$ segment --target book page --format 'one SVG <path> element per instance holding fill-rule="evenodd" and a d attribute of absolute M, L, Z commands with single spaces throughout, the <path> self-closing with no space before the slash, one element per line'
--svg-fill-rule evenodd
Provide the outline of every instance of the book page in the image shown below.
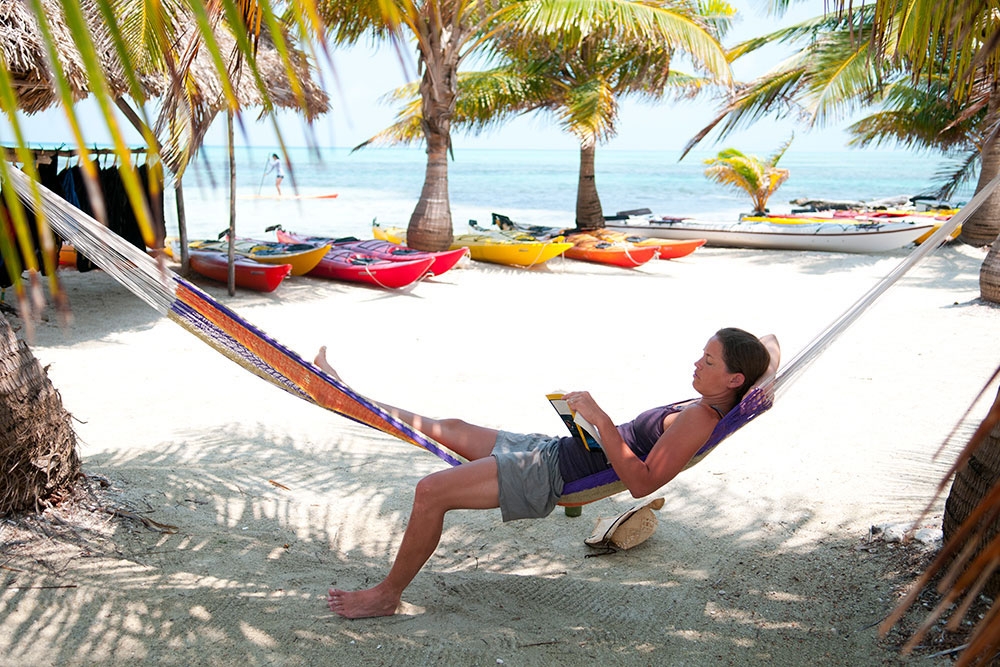
<path fill-rule="evenodd" d="M 570 408 L 564 399 L 562 392 L 554 392 L 546 395 L 546 396 L 566 425 L 571 434 L 580 444 L 588 450 L 597 451 L 601 450 L 601 441 L 598 429 L 583 417 Z"/>

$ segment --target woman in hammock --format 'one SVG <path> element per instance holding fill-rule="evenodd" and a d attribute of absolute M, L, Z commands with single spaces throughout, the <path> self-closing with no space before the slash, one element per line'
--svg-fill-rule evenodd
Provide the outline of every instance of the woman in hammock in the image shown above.
<path fill-rule="evenodd" d="M 564 484 L 611 466 L 634 497 L 641 498 L 657 490 L 679 473 L 709 437 L 718 422 L 768 369 L 770 355 L 759 339 L 740 329 L 723 328 L 710 338 L 695 365 L 692 386 L 700 396 L 694 401 L 651 409 L 618 427 L 587 392 L 571 392 L 564 395 L 569 406 L 598 428 L 604 453 L 587 451 L 572 438 L 516 434 L 470 424 L 458 419 L 433 419 L 380 403 L 388 412 L 467 459 L 467 463 L 428 475 L 417 483 L 411 512 L 398 554 L 386 578 L 373 588 L 356 591 L 329 590 L 328 605 L 334 613 L 349 618 L 394 615 L 405 589 L 437 548 L 442 533 L 444 514 L 452 509 L 500 509 L 503 521 L 547 516 L 555 508 Z M 332 376 L 341 379 L 327 361 L 322 347 L 314 363 Z"/>

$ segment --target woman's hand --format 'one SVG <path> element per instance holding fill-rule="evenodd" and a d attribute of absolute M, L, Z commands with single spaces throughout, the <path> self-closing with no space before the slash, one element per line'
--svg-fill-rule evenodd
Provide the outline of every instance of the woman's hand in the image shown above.
<path fill-rule="evenodd" d="M 564 398 L 568 407 L 575 412 L 580 414 L 584 419 L 597 426 L 602 419 L 608 419 L 607 415 L 600 407 L 589 393 L 585 391 L 575 391 L 564 394 Z"/>

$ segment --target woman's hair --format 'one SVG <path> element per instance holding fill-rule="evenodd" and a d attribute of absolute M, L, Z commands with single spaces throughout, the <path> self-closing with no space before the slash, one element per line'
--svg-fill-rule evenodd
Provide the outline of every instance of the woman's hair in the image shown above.
<path fill-rule="evenodd" d="M 278 155 L 276 154 L 272 154 L 272 159 L 280 159 Z"/>
<path fill-rule="evenodd" d="M 764 374 L 770 363 L 770 353 L 757 337 L 741 329 L 735 328 L 722 328 L 714 336 L 721 342 L 723 349 L 723 359 L 729 373 L 742 373 L 745 378 L 744 382 L 737 390 L 737 401 L 741 400 L 750 387 Z"/>

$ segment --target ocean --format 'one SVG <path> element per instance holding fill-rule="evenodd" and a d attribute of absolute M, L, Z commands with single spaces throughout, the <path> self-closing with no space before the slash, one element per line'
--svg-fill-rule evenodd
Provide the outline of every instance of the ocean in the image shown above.
<path fill-rule="evenodd" d="M 370 237 L 372 221 L 387 226 L 406 226 L 421 192 L 426 156 L 420 148 L 374 148 L 351 153 L 348 148 L 289 149 L 291 170 L 287 170 L 282 193 L 309 196 L 337 193 L 336 199 L 255 198 L 275 194 L 273 175 L 264 175 L 267 160 L 275 148 L 254 146 L 236 149 L 237 233 L 243 237 L 274 238 L 264 230 L 276 223 L 291 231 L 320 235 Z M 580 154 L 574 150 L 458 149 L 449 165 L 449 192 L 453 224 L 457 232 L 467 231 L 469 219 L 488 226 L 493 211 L 527 224 L 573 226 Z M 647 208 L 657 215 L 674 215 L 710 220 L 733 220 L 750 209 L 748 197 L 705 178 L 703 160 L 715 152 L 695 152 L 678 162 L 679 152 L 598 150 L 595 163 L 597 187 L 606 216 L 622 210 Z M 949 166 L 948 160 L 902 151 L 879 150 L 841 151 L 826 153 L 787 153 L 778 165 L 790 170 L 790 178 L 779 188 L 768 204 L 773 213 L 789 212 L 794 207 L 789 201 L 800 198 L 865 201 L 931 192 Z M 224 147 L 204 147 L 183 179 L 189 238 L 213 238 L 228 226 L 228 155 Z M 176 215 L 168 194 L 167 234 L 177 234 Z M 970 186 L 951 201 L 958 205 L 972 196 Z"/>

